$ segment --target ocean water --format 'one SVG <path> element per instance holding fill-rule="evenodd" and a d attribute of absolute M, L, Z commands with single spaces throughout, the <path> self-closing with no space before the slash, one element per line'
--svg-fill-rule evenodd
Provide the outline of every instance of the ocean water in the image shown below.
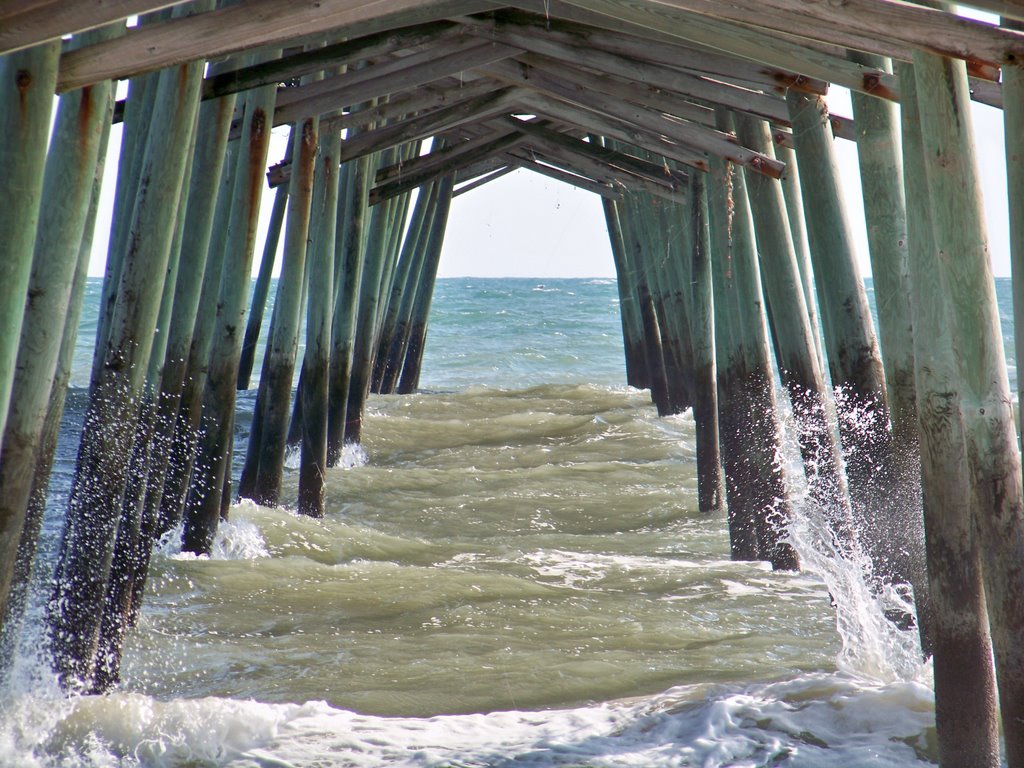
<path fill-rule="evenodd" d="M 328 516 L 319 521 L 242 501 L 234 506 L 209 559 L 182 555 L 172 536 L 157 548 L 141 621 L 127 642 L 123 685 L 110 696 L 64 698 L 37 654 L 40 597 L 30 616 L 12 687 L 0 696 L 0 766 L 396 766 L 437 767 L 888 766 L 929 765 L 936 759 L 930 667 L 921 663 L 915 637 L 885 622 L 875 597 L 859 584 L 857 564 L 836 562 L 824 542 L 820 519 L 801 489 L 792 448 L 784 457 L 798 519 L 789 534 L 808 567 L 801 573 L 773 573 L 765 563 L 731 563 L 725 519 L 697 512 L 693 423 L 689 414 L 659 420 L 646 393 L 625 387 L 616 288 L 610 280 L 450 280 L 438 282 L 419 395 L 371 398 L 362 445 L 351 449 L 328 477 Z M 45 595 L 84 406 L 96 308 L 86 312 L 37 581 L 37 596 Z M 284 499 L 295 499 L 298 471 L 286 470 Z M 999 281 L 1000 296 L 1009 322 L 1008 281 Z M 251 391 L 240 398 L 240 411 L 252 408 Z M 242 417 L 237 436 L 244 441 L 248 418 Z"/>

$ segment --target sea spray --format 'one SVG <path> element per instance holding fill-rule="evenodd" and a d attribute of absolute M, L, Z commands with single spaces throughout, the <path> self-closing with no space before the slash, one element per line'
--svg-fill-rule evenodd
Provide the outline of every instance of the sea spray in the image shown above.
<path fill-rule="evenodd" d="M 785 410 L 783 455 L 778 459 L 786 465 L 787 494 L 796 512 L 787 532 L 789 540 L 799 553 L 803 570 L 820 578 L 827 588 L 833 605 L 841 646 L 836 662 L 840 671 L 878 681 L 921 681 L 930 678 L 930 666 L 924 662 L 914 620 L 916 613 L 912 589 L 909 585 L 888 583 L 876 577 L 871 560 L 855 536 L 852 542 L 841 541 L 830 524 L 835 515 L 812 497 L 804 477 L 804 460 L 800 456 L 795 433 L 800 427 L 799 420 L 788 406 Z M 878 416 L 869 409 L 854 409 L 840 399 L 838 416 L 854 429 L 861 420 L 872 425 Z"/>

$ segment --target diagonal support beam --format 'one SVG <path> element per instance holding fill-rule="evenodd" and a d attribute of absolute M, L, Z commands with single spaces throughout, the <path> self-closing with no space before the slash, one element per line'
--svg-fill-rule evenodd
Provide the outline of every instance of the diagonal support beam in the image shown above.
<path fill-rule="evenodd" d="M 274 84 L 370 58 L 421 45 L 439 42 L 461 34 L 461 27 L 454 22 L 441 21 L 386 31 L 323 47 L 283 56 L 274 60 L 213 75 L 206 78 L 203 85 L 203 99 L 214 98 L 265 85 Z"/>
<path fill-rule="evenodd" d="M 343 141 L 339 158 L 340 162 L 346 162 L 364 155 L 411 141 L 422 139 L 450 130 L 466 123 L 487 119 L 506 112 L 513 106 L 516 95 L 514 89 L 502 89 L 469 101 L 354 136 Z"/>
<path fill-rule="evenodd" d="M 519 48 L 471 39 L 465 39 L 437 47 L 296 88 L 281 89 L 274 119 L 274 125 L 287 124 L 306 116 L 320 114 L 402 90 L 406 90 L 485 65 L 492 64 L 521 52 Z"/>
<path fill-rule="evenodd" d="M 479 70 L 484 74 L 537 91 L 552 98 L 571 102 L 600 115 L 613 118 L 654 135 L 666 137 L 686 148 L 691 148 L 701 155 L 711 153 L 779 179 L 786 165 L 774 159 L 743 147 L 733 136 L 686 121 L 671 119 L 659 113 L 641 106 L 625 103 L 619 98 L 609 96 L 594 88 L 593 82 L 583 73 L 577 73 L 574 83 L 570 69 L 556 76 L 532 66 L 509 62 L 487 65 Z"/>
<path fill-rule="evenodd" d="M 524 49 L 538 55 L 567 64 L 577 69 L 584 67 L 683 97 L 689 97 L 743 111 L 765 119 L 788 122 L 785 106 L 778 97 L 732 86 L 720 81 L 714 81 L 682 71 L 678 68 L 648 61 L 638 56 L 623 55 L 588 47 L 568 44 L 532 30 L 524 31 L 505 25 L 500 25 L 491 32 L 486 26 L 475 27 L 478 33 Z"/>

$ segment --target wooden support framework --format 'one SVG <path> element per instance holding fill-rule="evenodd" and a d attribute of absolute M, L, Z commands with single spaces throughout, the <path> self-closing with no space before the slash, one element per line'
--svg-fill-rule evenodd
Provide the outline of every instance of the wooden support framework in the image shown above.
<path fill-rule="evenodd" d="M 734 557 L 766 558 L 782 569 L 798 565 L 781 532 L 791 514 L 778 464 L 779 429 L 762 304 L 768 306 L 782 382 L 793 401 L 811 497 L 824 508 L 840 552 L 856 548 L 844 470 L 833 432 L 841 434 L 856 510 L 887 509 L 867 526 L 886 541 L 872 552 L 881 577 L 914 584 L 924 647 L 934 648 L 939 750 L 943 764 L 999 765 L 993 651 L 1008 766 L 1024 766 L 1024 658 L 1018 631 L 1024 616 L 1022 482 L 971 152 L 968 98 L 1005 108 L 1016 282 L 1020 284 L 1022 78 L 1024 4 L 1018 0 L 976 0 L 971 4 L 1007 16 L 1000 25 L 960 17 L 934 4 L 884 0 L 460 0 L 247 0 L 188 4 L 167 0 L 8 0 L 0 11 L 0 63 L 0 155 L 6 158 L 0 221 L 0 612 L 7 645 L 14 625 L 4 605 L 33 554 L 70 364 L 97 196 L 97 173 L 112 79 L 131 78 L 87 429 L 82 438 L 50 621 L 57 671 L 66 686 L 102 691 L 116 681 L 121 641 L 138 607 L 152 540 L 180 520 L 187 492 L 186 549 L 207 553 L 230 492 L 233 429 L 240 340 L 270 126 L 303 121 L 295 179 L 285 162 L 270 177 L 303 192 L 290 211 L 286 265 L 261 386 L 251 448 L 261 450 L 258 498 L 276 504 L 302 296 L 308 289 L 307 350 L 293 424 L 303 443 L 299 511 L 324 514 L 324 477 L 346 440 L 358 440 L 371 373 L 379 391 L 411 392 L 417 386 L 433 286 L 451 198 L 520 167 L 602 195 L 618 277 L 629 382 L 650 389 L 660 413 L 695 408 L 701 509 L 717 508 L 720 441 Z M 858 140 L 885 368 L 882 372 L 839 200 L 831 153 L 834 135 Z M 875 432 L 830 424 L 823 369 L 827 360 L 833 383 L 876 407 Z M 918 500 L 891 492 L 913 488 L 919 440 L 928 574 L 919 569 Z M 853 90 L 856 121 L 826 114 L 823 100 L 829 82 Z M 53 91 L 67 92 L 46 163 L 44 225 L 36 227 Z M 90 140 L 74 147 L 66 104 L 94 105 L 74 127 Z M 59 37 L 112 22 L 110 29 L 60 50 Z M 827 357 L 817 341 L 811 275 L 817 281 Z M 317 182 L 310 178 L 317 115 L 323 115 Z M 228 144 L 236 93 L 246 93 L 236 121 L 242 141 Z M 893 103 L 902 100 L 903 180 Z M 348 66 L 341 74 L 296 86 L 294 79 Z M 410 190 L 421 194 L 406 233 Z M 417 143 L 430 137 L 436 149 L 420 158 Z M 202 61 L 220 60 L 203 82 Z M 896 76 L 882 56 L 904 62 Z M 127 15 L 141 20 L 123 35 Z"/>

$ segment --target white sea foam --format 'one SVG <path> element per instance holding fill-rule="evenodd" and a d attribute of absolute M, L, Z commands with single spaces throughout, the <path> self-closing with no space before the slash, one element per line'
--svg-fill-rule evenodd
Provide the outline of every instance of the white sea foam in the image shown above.
<path fill-rule="evenodd" d="M 902 766 L 927 761 L 934 752 L 930 690 L 917 683 L 870 684 L 842 674 L 819 674 L 779 683 L 736 687 L 685 686 L 645 700 L 538 712 L 512 711 L 424 718 L 373 717 L 331 707 L 325 703 L 272 704 L 216 698 L 161 701 L 137 693 L 73 699 L 53 708 L 39 697 L 20 701 L 22 729 L 14 729 L 6 718 L 0 737 L 11 768 L 49 768 L 53 766 L 313 766 L 406 766 L 410 768 L 487 766 L 491 768 L 570 766 L 659 768 L 671 766 L 847 766 L 851 765 Z"/>
<path fill-rule="evenodd" d="M 269 553 L 265 539 L 258 525 L 245 518 L 245 513 L 256 508 L 255 502 L 244 499 L 232 507 L 232 517 L 219 523 L 209 558 L 213 560 L 245 560 L 268 557 Z M 154 553 L 166 557 L 180 560 L 197 559 L 195 554 L 182 551 L 182 525 L 180 524 L 164 535 L 155 546 Z"/>

